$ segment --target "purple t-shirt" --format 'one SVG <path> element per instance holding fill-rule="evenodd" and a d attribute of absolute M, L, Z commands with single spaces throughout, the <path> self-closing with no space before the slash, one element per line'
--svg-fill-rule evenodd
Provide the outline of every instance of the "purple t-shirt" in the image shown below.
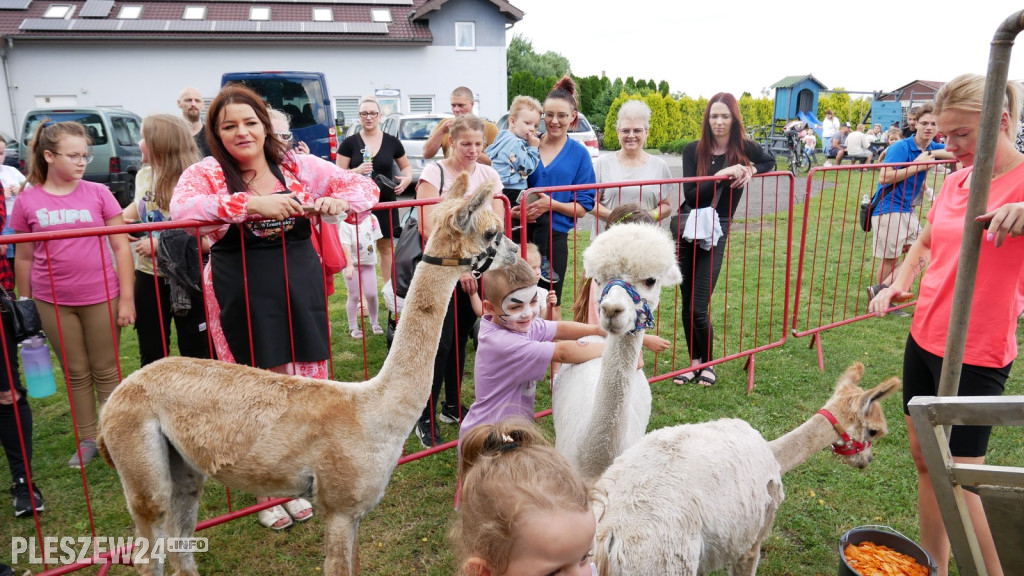
<path fill-rule="evenodd" d="M 526 334 L 508 330 L 492 321 L 490 315 L 485 315 L 480 323 L 474 373 L 476 400 L 469 410 L 460 427 L 460 436 L 474 427 L 483 424 L 493 424 L 511 417 L 523 417 L 532 420 L 534 414 L 536 382 L 544 378 L 555 351 L 554 339 L 558 323 L 535 318 Z"/>
<path fill-rule="evenodd" d="M 119 283 L 114 267 L 113 255 L 106 240 L 99 241 L 95 235 L 35 243 L 31 278 L 32 298 L 54 303 L 55 299 L 49 276 L 51 268 L 57 292 L 56 303 L 66 305 L 90 305 L 109 300 L 119 295 Z M 11 227 L 17 232 L 48 232 L 103 227 L 106 221 L 121 214 L 121 208 L 109 189 L 101 184 L 82 180 L 72 192 L 62 196 L 51 194 L 38 185 L 26 188 L 17 198 L 10 217 Z"/>

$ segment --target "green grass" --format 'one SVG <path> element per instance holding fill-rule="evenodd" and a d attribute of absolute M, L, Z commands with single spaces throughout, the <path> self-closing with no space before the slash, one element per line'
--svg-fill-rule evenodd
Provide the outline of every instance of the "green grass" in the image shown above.
<path fill-rule="evenodd" d="M 828 399 L 839 375 L 854 360 L 866 364 L 865 384 L 870 386 L 901 372 L 902 353 L 910 319 L 889 317 L 858 322 L 822 334 L 826 370 L 821 373 L 809 338 L 789 339 L 783 346 L 756 355 L 755 390 L 747 396 L 744 361 L 730 361 L 718 367 L 719 385 L 711 389 L 673 385 L 670 380 L 654 383 L 651 428 L 729 417 L 744 418 L 771 440 L 806 420 Z M 759 574 L 771 576 L 837 573 L 837 540 L 847 529 L 868 524 L 884 524 L 917 539 L 915 478 L 898 394 L 884 402 L 890 434 L 875 444 L 873 465 L 862 472 L 849 467 L 825 450 L 784 477 L 786 496 L 770 536 L 764 543 Z M 397 467 L 382 503 L 361 523 L 359 545 L 364 575 L 453 574 L 456 567 L 445 536 L 453 516 L 456 458 L 451 450 Z M 730 242 L 730 256 L 715 294 L 713 323 L 728 328 L 716 332 L 716 349 L 730 353 L 781 338 L 784 273 L 780 258 L 787 246 L 784 213 L 735 224 Z M 262 528 L 252 516 L 200 532 L 210 539 L 210 552 L 198 556 L 202 574 L 318 574 L 323 560 L 323 523 L 320 516 L 279 534 Z M 47 511 L 40 517 L 44 535 L 83 536 L 90 533 L 79 472 L 65 467 L 74 447 L 65 393 L 32 402 L 36 421 L 34 471 L 46 497 Z M 98 460 L 86 469 L 97 536 L 128 536 L 132 529 L 116 473 Z M 363 380 L 362 343 L 348 338 L 343 293 L 331 297 L 335 375 L 340 380 Z M 833 251 L 830 260 L 819 254 L 816 261 L 827 286 L 849 279 L 850 292 L 841 291 L 836 306 L 847 305 L 849 315 L 867 304 L 845 301 L 863 290 L 865 277 Z M 844 214 L 863 185 L 846 193 L 846 174 L 836 183 L 843 199 L 830 192 L 821 196 L 821 212 L 814 211 L 809 233 L 827 230 L 855 213 Z M 990 463 L 1019 465 L 1024 459 L 1024 430 L 1000 429 L 994 434 L 989 453 Z M 224 486 L 210 481 L 203 499 L 199 519 L 211 518 L 228 510 Z M 685 342 L 678 338 L 674 355 L 646 356 L 648 373 L 665 373 L 685 355 Z M 34 535 L 33 521 L 13 519 L 9 512 L 0 519 L 0 532 L 21 536 Z M 659 322 L 661 335 L 671 338 L 674 321 L 669 311 L 676 303 L 674 291 L 664 292 Z M 137 366 L 136 338 L 130 330 L 122 336 L 122 360 L 126 374 Z M 368 362 L 373 375 L 384 360 L 384 338 L 378 335 L 368 339 Z M 1006 394 L 1024 394 L 1024 380 L 1017 371 L 1011 375 Z M 232 492 L 234 508 L 254 504 L 253 495 Z M 470 357 L 463 399 L 468 406 L 472 396 L 472 361 Z M 538 386 L 538 410 L 551 406 L 547 385 Z M 455 438 L 455 426 L 441 424 L 448 439 Z M 589 240 L 589 233 L 578 234 L 580 252 Z M 410 436 L 407 451 L 419 450 L 419 443 Z M 776 259 L 755 257 L 775 249 Z M 760 292 L 750 289 L 757 277 L 762 285 Z M 550 418 L 539 424 L 551 434 Z M 38 573 L 40 566 L 17 565 Z"/>

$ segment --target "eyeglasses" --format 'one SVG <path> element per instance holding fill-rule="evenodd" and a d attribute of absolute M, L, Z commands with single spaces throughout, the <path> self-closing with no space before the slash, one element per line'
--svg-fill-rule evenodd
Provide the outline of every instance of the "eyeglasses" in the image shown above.
<path fill-rule="evenodd" d="M 285 143 L 290 143 L 293 139 L 293 134 L 290 132 L 275 132 L 274 134 L 281 140 Z"/>
<path fill-rule="evenodd" d="M 644 128 L 624 128 L 618 130 L 618 133 L 624 136 L 633 135 L 641 135 L 647 130 Z"/>
<path fill-rule="evenodd" d="M 568 119 L 571 115 L 567 113 L 555 113 L 549 112 L 544 114 L 544 118 L 549 121 L 556 118 L 560 121 L 564 121 Z"/>
<path fill-rule="evenodd" d="M 53 152 L 53 154 L 66 157 L 74 164 L 78 164 L 82 162 L 88 164 L 92 162 L 95 156 L 91 155 L 71 154 L 70 155 L 57 152 Z"/>
<path fill-rule="evenodd" d="M 359 112 L 358 115 L 362 118 L 374 118 L 378 116 L 380 114 L 377 112 Z"/>

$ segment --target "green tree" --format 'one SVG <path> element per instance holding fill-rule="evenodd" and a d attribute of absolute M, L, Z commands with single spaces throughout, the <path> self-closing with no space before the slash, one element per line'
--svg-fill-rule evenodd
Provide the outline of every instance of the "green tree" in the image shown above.
<path fill-rule="evenodd" d="M 637 89 L 637 85 L 635 79 L 630 75 L 625 81 L 624 85 L 624 89 L 627 93 L 631 94 L 635 93 Z"/>
<path fill-rule="evenodd" d="M 663 79 L 658 85 L 657 89 L 663 96 L 668 97 L 670 93 L 669 83 Z"/>
<path fill-rule="evenodd" d="M 554 81 L 546 84 L 547 88 L 541 96 L 537 96 L 539 83 L 533 82 L 533 86 L 527 90 L 525 80 L 521 80 L 513 90 L 514 79 L 517 73 L 527 73 L 535 80 L 553 78 L 557 79 L 570 72 L 569 60 L 557 52 L 550 51 L 538 55 L 534 50 L 530 40 L 516 33 L 506 51 L 508 83 L 508 104 L 517 94 L 528 94 L 541 99 L 549 91 Z"/>
<path fill-rule="evenodd" d="M 651 111 L 650 127 L 646 146 L 650 148 L 656 148 L 669 141 L 669 116 L 664 97 L 658 91 L 651 91 L 646 94 L 642 98 L 647 104 Z"/>
<path fill-rule="evenodd" d="M 606 116 L 604 126 L 604 144 L 606 149 L 611 150 L 617 150 L 620 148 L 617 136 L 616 129 L 617 114 L 619 109 L 623 103 L 631 98 L 630 94 L 622 91 L 612 102 Z"/>

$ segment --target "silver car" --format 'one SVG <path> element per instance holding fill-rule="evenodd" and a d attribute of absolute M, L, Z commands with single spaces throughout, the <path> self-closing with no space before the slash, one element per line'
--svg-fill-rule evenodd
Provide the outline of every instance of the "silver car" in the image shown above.
<path fill-rule="evenodd" d="M 599 147 L 598 138 L 593 128 L 583 113 L 579 111 L 577 125 L 575 130 L 569 132 L 568 136 L 586 147 L 592 160 L 595 161 L 599 155 Z M 499 130 L 504 130 L 508 129 L 508 114 L 506 113 L 498 120 L 497 126 Z M 543 134 L 545 130 L 544 122 L 542 117 L 538 132 L 539 134 Z"/>
<path fill-rule="evenodd" d="M 425 165 L 441 158 L 439 153 L 435 158 L 424 160 L 423 155 L 423 146 L 438 123 L 445 118 L 452 118 L 453 114 L 404 114 L 396 113 L 386 117 L 381 125 L 381 130 L 398 138 L 402 143 L 409 161 L 412 168 L 412 181 L 409 188 L 414 188 Z"/>

